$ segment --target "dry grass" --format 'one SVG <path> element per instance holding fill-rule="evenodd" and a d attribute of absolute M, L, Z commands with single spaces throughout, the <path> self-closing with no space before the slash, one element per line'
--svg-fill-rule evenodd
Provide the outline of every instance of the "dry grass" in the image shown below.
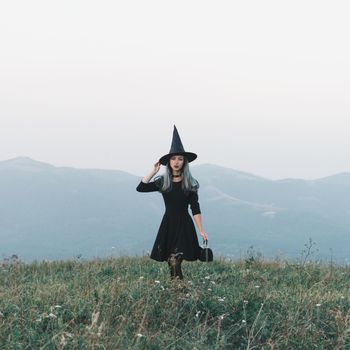
<path fill-rule="evenodd" d="M 315 263 L 305 264 L 257 259 L 244 260 L 233 262 L 218 260 L 209 264 L 197 262 L 183 264 L 185 281 L 170 281 L 167 263 L 156 263 L 147 257 L 135 258 L 125 258 L 84 261 L 46 262 L 25 264 L 17 260 L 3 262 L 0 268 L 0 349 L 9 349 L 199 349 L 350 349 L 350 267 Z"/>

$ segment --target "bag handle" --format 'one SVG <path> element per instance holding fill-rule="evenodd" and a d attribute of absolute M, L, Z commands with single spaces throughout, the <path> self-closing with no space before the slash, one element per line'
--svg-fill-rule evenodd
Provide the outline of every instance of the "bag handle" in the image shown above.
<path fill-rule="evenodd" d="M 208 245 L 208 240 L 203 239 L 203 246 L 206 248 Z"/>

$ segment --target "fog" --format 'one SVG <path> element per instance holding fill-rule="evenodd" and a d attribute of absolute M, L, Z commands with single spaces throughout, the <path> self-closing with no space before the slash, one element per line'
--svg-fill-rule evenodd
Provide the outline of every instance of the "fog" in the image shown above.
<path fill-rule="evenodd" d="M 350 26 L 347 16 L 350 7 L 346 1 L 294 1 L 290 3 L 275 1 L 234 2 L 230 1 L 146 1 L 76 1 L 11 1 L 0 6 L 0 161 L 22 155 L 59 166 L 118 169 L 138 175 L 146 174 L 154 162 L 169 151 L 174 123 L 178 128 L 185 150 L 197 153 L 198 157 L 192 164 L 213 163 L 273 179 L 289 177 L 316 178 L 350 170 L 350 140 L 348 133 L 350 110 L 350 47 L 346 44 Z"/>

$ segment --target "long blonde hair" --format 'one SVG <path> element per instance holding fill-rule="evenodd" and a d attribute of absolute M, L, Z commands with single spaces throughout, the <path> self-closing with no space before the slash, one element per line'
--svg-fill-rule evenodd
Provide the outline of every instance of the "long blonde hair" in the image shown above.
<path fill-rule="evenodd" d="M 187 194 L 191 191 L 197 191 L 199 187 L 199 183 L 192 175 L 190 171 L 189 164 L 187 159 L 184 155 L 184 163 L 181 172 L 183 176 L 181 187 L 185 194 Z M 161 192 L 168 192 L 172 190 L 172 170 L 170 166 L 170 162 L 167 162 L 165 173 L 156 177 L 154 181 L 158 187 Z"/>

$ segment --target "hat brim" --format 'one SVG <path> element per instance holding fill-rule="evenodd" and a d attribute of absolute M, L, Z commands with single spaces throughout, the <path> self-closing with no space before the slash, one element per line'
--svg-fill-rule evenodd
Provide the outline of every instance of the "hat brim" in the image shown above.
<path fill-rule="evenodd" d="M 175 153 L 170 153 L 163 156 L 159 159 L 159 162 L 163 165 L 167 165 L 168 162 L 173 155 L 182 155 L 186 157 L 189 163 L 190 162 L 191 162 L 197 158 L 197 154 L 190 152 L 173 152 Z"/>

